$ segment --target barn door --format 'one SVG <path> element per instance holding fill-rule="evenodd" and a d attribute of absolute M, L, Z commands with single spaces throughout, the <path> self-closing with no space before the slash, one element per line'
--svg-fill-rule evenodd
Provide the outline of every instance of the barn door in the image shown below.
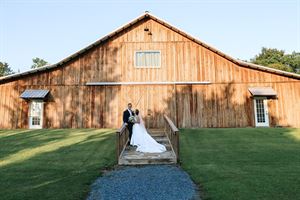
<path fill-rule="evenodd" d="M 255 121 L 256 127 L 268 127 L 269 125 L 269 119 L 268 112 L 267 99 L 265 98 L 255 98 L 254 101 L 254 105 Z"/>
<path fill-rule="evenodd" d="M 122 112 L 127 107 L 127 103 L 131 102 L 134 109 L 139 109 L 141 114 L 142 114 L 145 125 L 147 129 L 156 128 L 163 128 L 165 123 L 164 119 L 163 114 L 168 114 L 169 118 L 175 119 L 175 113 L 174 111 L 176 107 L 174 97 L 174 87 L 167 85 L 136 85 L 132 86 L 122 86 L 121 89 L 122 93 L 121 104 L 120 103 Z"/>
<path fill-rule="evenodd" d="M 146 126 L 147 126 L 149 122 L 147 114 L 149 113 L 147 112 L 149 107 L 148 104 L 148 94 L 147 87 L 143 86 L 122 86 L 121 90 L 122 92 L 121 102 L 121 106 L 120 107 L 122 111 L 127 108 L 127 105 L 129 102 L 132 103 L 134 111 L 135 109 L 139 109 L 141 113 L 143 116 Z"/>
<path fill-rule="evenodd" d="M 42 128 L 43 120 L 43 101 L 32 100 L 30 104 L 29 121 L 29 128 L 32 129 L 40 129 Z"/>

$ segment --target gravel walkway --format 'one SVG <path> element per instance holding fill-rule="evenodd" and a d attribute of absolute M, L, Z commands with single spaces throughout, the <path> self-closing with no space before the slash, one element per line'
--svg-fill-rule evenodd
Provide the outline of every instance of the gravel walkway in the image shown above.
<path fill-rule="evenodd" d="M 102 177 L 98 178 L 92 185 L 92 188 L 87 200 L 96 200 L 100 199 L 105 200 L 120 200 L 124 199 L 137 200 L 145 199 L 150 200 L 176 200 L 201 199 L 198 195 L 197 188 L 190 178 L 188 174 L 181 169 L 173 165 L 150 165 L 146 166 L 135 166 L 121 167 L 113 171 L 107 173 Z"/>

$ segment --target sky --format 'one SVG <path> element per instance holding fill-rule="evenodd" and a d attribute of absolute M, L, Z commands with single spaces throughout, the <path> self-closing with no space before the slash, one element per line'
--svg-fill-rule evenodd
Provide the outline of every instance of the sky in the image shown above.
<path fill-rule="evenodd" d="M 187 0 L 183 1 L 175 0 L 133 0 L 129 1 L 113 0 L 0 0 L 0 62 L 7 62 L 14 71 L 24 71 L 29 70 L 32 63 L 32 58 L 39 57 L 53 64 L 85 47 L 147 11 L 219 50 L 233 57 L 244 60 L 248 60 L 260 52 L 262 47 L 276 48 L 284 50 L 288 53 L 295 51 L 300 52 L 300 0 L 197 0 Z"/>

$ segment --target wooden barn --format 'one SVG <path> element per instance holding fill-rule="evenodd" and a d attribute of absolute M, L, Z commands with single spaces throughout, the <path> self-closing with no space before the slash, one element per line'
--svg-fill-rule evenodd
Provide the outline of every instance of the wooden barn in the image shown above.
<path fill-rule="evenodd" d="M 300 75 L 240 61 L 229 56 L 208 45 L 149 13 L 144 14 L 85 48 L 55 64 L 0 78 L 0 129 L 29 128 L 94 128 L 111 127 L 116 128 L 122 126 L 122 114 L 128 102 L 132 103 L 133 107 L 141 110 L 148 128 L 164 126 L 164 113 L 168 115 L 178 127 L 238 127 L 281 126 L 300 127 Z"/>

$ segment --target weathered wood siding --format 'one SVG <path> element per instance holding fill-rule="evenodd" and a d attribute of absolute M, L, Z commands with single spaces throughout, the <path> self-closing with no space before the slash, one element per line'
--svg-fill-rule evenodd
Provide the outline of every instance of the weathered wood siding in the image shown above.
<path fill-rule="evenodd" d="M 168 113 L 179 127 L 241 127 L 254 126 L 254 119 L 253 102 L 248 91 L 249 86 L 270 86 L 278 93 L 278 100 L 269 100 L 270 126 L 278 125 L 300 127 L 300 80 L 239 66 L 198 44 L 151 19 L 146 19 L 136 24 L 98 46 L 58 68 L 30 75 L 7 82 L 0 83 L 0 128 L 28 128 L 28 103 L 18 97 L 26 89 L 50 89 L 50 99 L 45 103 L 44 116 L 44 128 L 119 127 L 122 122 L 122 113 L 128 102 L 132 102 L 143 114 L 148 127 L 160 127 L 163 123 L 162 113 Z M 107 81 L 117 82 L 156 81 L 211 81 L 211 85 L 155 85 L 123 86 L 86 86 L 86 82 L 105 82 Z M 134 54 L 135 50 L 161 50 L 161 68 L 155 69 L 139 69 L 134 67 Z M 151 35 L 144 31 L 145 26 L 150 29 Z"/>

